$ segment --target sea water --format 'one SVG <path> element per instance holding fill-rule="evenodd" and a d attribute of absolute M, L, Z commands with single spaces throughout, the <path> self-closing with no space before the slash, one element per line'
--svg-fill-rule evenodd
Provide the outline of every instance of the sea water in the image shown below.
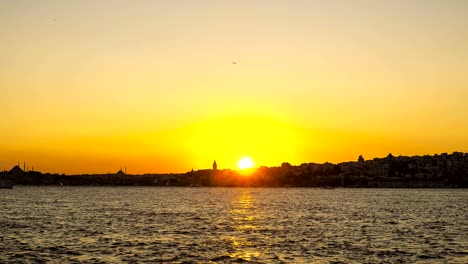
<path fill-rule="evenodd" d="M 26 187 L 16 186 L 11 190 L 0 190 L 0 263 L 26 262 L 87 263 L 160 263 L 233 263 L 240 262 L 263 263 L 468 263 L 468 189 L 364 189 L 266 188 L 110 187 Z"/>

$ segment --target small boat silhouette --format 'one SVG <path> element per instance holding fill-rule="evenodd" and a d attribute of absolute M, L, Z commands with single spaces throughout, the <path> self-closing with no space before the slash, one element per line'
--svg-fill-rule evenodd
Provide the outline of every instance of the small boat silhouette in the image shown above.
<path fill-rule="evenodd" d="M 13 183 L 12 185 L 11 181 L 5 180 L 0 180 L 0 189 L 13 189 Z"/>

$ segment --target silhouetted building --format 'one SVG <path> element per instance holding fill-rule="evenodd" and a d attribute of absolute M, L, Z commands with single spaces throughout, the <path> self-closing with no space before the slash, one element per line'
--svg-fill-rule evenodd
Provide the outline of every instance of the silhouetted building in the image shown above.
<path fill-rule="evenodd" d="M 358 159 L 359 164 L 360 163 L 363 163 L 365 161 L 362 155 L 360 155 Z"/>
<path fill-rule="evenodd" d="M 217 169 L 217 164 L 215 160 L 214 161 L 213 166 L 213 170 L 216 171 Z"/>
<path fill-rule="evenodd" d="M 25 173 L 25 171 L 20 168 L 19 165 L 17 165 L 13 167 L 9 172 L 10 174 L 15 175 L 21 175 Z"/>

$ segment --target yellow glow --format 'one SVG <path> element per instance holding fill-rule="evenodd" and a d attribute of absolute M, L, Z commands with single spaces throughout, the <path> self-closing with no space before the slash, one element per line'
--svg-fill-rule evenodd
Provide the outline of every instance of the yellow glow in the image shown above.
<path fill-rule="evenodd" d="M 280 164 L 285 160 L 297 160 L 299 145 L 302 140 L 303 136 L 294 125 L 286 121 L 276 118 L 277 114 L 272 109 L 270 115 L 248 114 L 244 114 L 230 115 L 230 113 L 219 113 L 223 117 L 215 118 L 211 118 L 180 129 L 176 132 L 170 133 L 174 138 L 178 133 L 180 138 L 185 142 L 182 147 L 191 149 L 189 160 L 193 164 L 199 164 L 200 168 L 206 168 L 206 163 L 214 157 L 220 168 L 238 168 L 239 157 L 243 157 L 247 153 L 252 157 L 256 157 L 255 164 L 270 165 Z"/>
<path fill-rule="evenodd" d="M 468 88 L 468 52 L 467 1 L 411 1 L 419 3 L 405 4 L 401 1 L 364 1 L 362 8 L 355 8 L 354 1 L 275 1 L 267 6 L 261 1 L 221 1 L 214 5 L 207 1 L 141 1 L 129 8 L 126 1 L 98 1 L 93 6 L 83 1 L 27 1 L 3 1 L 0 19 L 2 40 L 0 54 L 0 171 L 10 169 L 19 162 L 24 162 L 43 172 L 62 173 L 100 173 L 115 172 L 124 165 L 129 173 L 169 173 L 211 168 L 214 158 L 221 169 L 236 169 L 239 157 L 247 154 L 255 159 L 255 166 L 279 166 L 283 161 L 298 165 L 304 162 L 338 162 L 354 160 L 361 154 L 367 159 L 386 156 L 390 152 L 396 155 L 418 155 L 457 151 L 468 152 Z"/>
<path fill-rule="evenodd" d="M 242 170 L 247 169 L 253 168 L 255 165 L 253 161 L 250 157 L 243 157 L 239 160 L 238 164 L 238 168 Z"/>

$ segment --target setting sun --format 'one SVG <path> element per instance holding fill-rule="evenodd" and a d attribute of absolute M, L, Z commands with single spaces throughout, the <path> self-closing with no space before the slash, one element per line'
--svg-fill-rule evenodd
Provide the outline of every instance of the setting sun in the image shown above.
<path fill-rule="evenodd" d="M 249 157 L 244 157 L 240 159 L 238 163 L 238 168 L 242 170 L 247 169 L 253 168 L 255 164 L 254 164 L 253 160 Z"/>

